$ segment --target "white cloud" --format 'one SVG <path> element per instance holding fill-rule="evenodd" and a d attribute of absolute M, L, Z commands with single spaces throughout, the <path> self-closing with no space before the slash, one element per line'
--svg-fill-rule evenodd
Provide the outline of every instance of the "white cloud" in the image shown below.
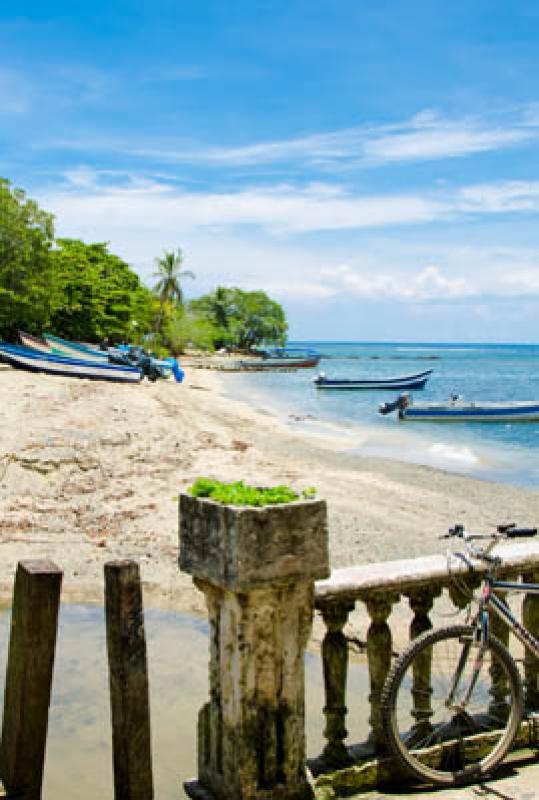
<path fill-rule="evenodd" d="M 88 219 L 106 227 L 110 221 L 135 227 L 174 226 L 183 231 L 201 227 L 257 226 L 280 234 L 301 233 L 323 230 L 356 229 L 426 222 L 442 217 L 447 210 L 443 203 L 413 195 L 352 196 L 316 185 L 299 190 L 285 185 L 268 188 L 256 188 L 235 192 L 195 192 L 185 191 L 155 180 L 131 182 L 127 188 L 116 186 L 98 186 L 89 169 L 66 174 L 71 186 L 65 191 L 52 191 L 45 196 L 44 204 L 65 221 Z"/>
<path fill-rule="evenodd" d="M 203 165 L 221 168 L 284 166 L 325 170 L 339 170 L 362 167 L 372 167 L 392 163 L 448 159 L 503 149 L 539 141 L 539 124 L 536 106 L 531 105 L 523 110 L 489 118 L 477 117 L 447 118 L 435 112 L 427 111 L 396 123 L 384 125 L 365 124 L 335 131 L 229 146 L 198 145 L 186 139 L 174 140 L 169 137 L 162 137 L 158 140 L 137 141 L 136 137 L 122 141 L 92 137 L 81 139 L 74 138 L 46 143 L 41 146 L 88 151 L 116 152 L 132 157 L 172 164 Z M 186 74 L 186 78 L 200 77 L 195 69 L 192 75 Z"/>
<path fill-rule="evenodd" d="M 477 124 L 464 122 L 458 123 L 438 122 L 428 126 L 422 126 L 418 129 L 372 139 L 365 144 L 365 154 L 368 159 L 377 163 L 403 161 L 420 161 L 464 156 L 480 152 L 496 150 L 530 140 L 531 136 L 530 131 L 523 129 L 485 129 Z"/>
<path fill-rule="evenodd" d="M 504 274 L 500 276 L 500 283 L 506 286 L 509 292 L 519 294 L 535 294 L 539 295 L 539 252 L 536 256 L 536 265 L 535 270 L 529 269 L 518 269 L 510 271 L 509 274 Z"/>
<path fill-rule="evenodd" d="M 462 210 L 467 211 L 485 213 L 502 213 L 520 211 L 539 211 L 539 182 L 513 181 L 481 184 L 464 188 L 458 193 L 456 205 Z"/>
<path fill-rule="evenodd" d="M 478 289 L 469 281 L 461 277 L 449 278 L 437 267 L 431 265 L 414 272 L 382 271 L 374 274 L 370 271 L 352 269 L 349 265 L 342 265 L 330 273 L 325 273 L 326 277 L 333 279 L 344 290 L 363 298 L 398 300 L 408 302 L 423 302 L 436 299 L 444 300 L 473 297 L 479 293 Z"/>

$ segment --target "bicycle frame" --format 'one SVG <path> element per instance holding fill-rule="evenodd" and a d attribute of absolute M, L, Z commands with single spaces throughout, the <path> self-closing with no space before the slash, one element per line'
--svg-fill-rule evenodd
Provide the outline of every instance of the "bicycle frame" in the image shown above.
<path fill-rule="evenodd" d="M 524 646 L 539 659 L 539 640 L 534 637 L 514 616 L 507 605 L 494 593 L 497 591 L 502 592 L 515 591 L 521 593 L 539 595 L 539 584 L 502 581 L 487 577 L 484 582 L 479 614 L 479 618 L 482 628 L 488 627 L 488 612 L 491 608 L 496 615 L 506 623 L 510 629 Z"/>

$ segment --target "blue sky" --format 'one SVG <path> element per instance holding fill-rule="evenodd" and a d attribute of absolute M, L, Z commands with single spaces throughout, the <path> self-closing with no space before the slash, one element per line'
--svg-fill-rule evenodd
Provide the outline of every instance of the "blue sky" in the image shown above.
<path fill-rule="evenodd" d="M 219 1 L 141 0 L 5 3 L 0 6 L 0 172 L 56 214 L 56 234 L 107 242 L 150 283 L 154 257 L 180 245 L 197 280 L 185 284 L 191 297 L 221 284 L 265 289 L 286 307 L 292 338 L 499 341 L 539 341 L 539 4 L 526 0 L 513 4 L 491 0 L 376 0 L 249 0 Z"/>

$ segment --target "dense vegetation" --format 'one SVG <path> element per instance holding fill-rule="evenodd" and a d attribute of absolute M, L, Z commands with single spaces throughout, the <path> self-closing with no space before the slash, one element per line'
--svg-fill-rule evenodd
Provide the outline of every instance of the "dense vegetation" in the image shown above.
<path fill-rule="evenodd" d="M 224 504 L 233 505 L 262 507 L 262 506 L 292 502 L 300 499 L 300 495 L 289 487 L 284 485 L 265 488 L 256 487 L 247 485 L 242 481 L 226 483 L 208 478 L 198 478 L 189 490 L 191 496 L 208 498 Z M 303 491 L 301 497 L 305 499 L 312 499 L 316 493 L 316 489 L 310 488 Z"/>
<path fill-rule="evenodd" d="M 260 344 L 282 344 L 286 341 L 287 325 L 283 308 L 261 291 L 247 292 L 235 287 L 217 287 L 212 293 L 184 303 L 182 283 L 185 278 L 195 278 L 192 272 L 182 269 L 183 257 L 181 250 L 167 252 L 156 260 L 155 287 L 148 288 L 126 262 L 110 252 L 106 243 L 85 243 L 77 239 L 54 239 L 54 217 L 42 209 L 22 191 L 0 177 L 0 339 L 15 340 L 19 329 L 39 335 L 45 330 L 70 339 L 95 342 L 107 339 L 115 343 L 122 340 L 145 344 L 157 352 L 181 352 L 188 346 L 210 350 L 223 347 L 246 350 Z"/>

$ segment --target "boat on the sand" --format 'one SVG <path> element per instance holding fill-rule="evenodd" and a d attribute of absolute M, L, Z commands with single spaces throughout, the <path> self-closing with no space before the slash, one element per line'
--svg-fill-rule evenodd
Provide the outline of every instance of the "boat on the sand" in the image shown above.
<path fill-rule="evenodd" d="M 97 363 L 82 359 L 75 359 L 41 352 L 24 347 L 0 342 L 0 361 L 20 370 L 71 377 L 132 383 L 139 383 L 142 378 L 142 371 L 132 366 L 114 365 L 107 362 Z"/>
<path fill-rule="evenodd" d="M 446 402 L 423 401 L 415 402 L 409 394 L 402 394 L 395 401 L 381 404 L 379 408 L 380 413 L 385 415 L 394 411 L 398 412 L 399 419 L 404 420 L 447 422 L 460 421 L 468 422 L 472 421 L 481 422 L 516 422 L 539 421 L 539 400 L 529 401 L 507 401 L 503 402 L 483 401 L 467 401 L 459 395 L 452 395 Z"/>
<path fill-rule="evenodd" d="M 320 389 L 345 390 L 391 390 L 420 389 L 424 387 L 433 370 L 428 370 L 417 374 L 391 377 L 353 379 L 341 378 L 328 378 L 323 372 L 313 379 L 315 386 Z"/>

